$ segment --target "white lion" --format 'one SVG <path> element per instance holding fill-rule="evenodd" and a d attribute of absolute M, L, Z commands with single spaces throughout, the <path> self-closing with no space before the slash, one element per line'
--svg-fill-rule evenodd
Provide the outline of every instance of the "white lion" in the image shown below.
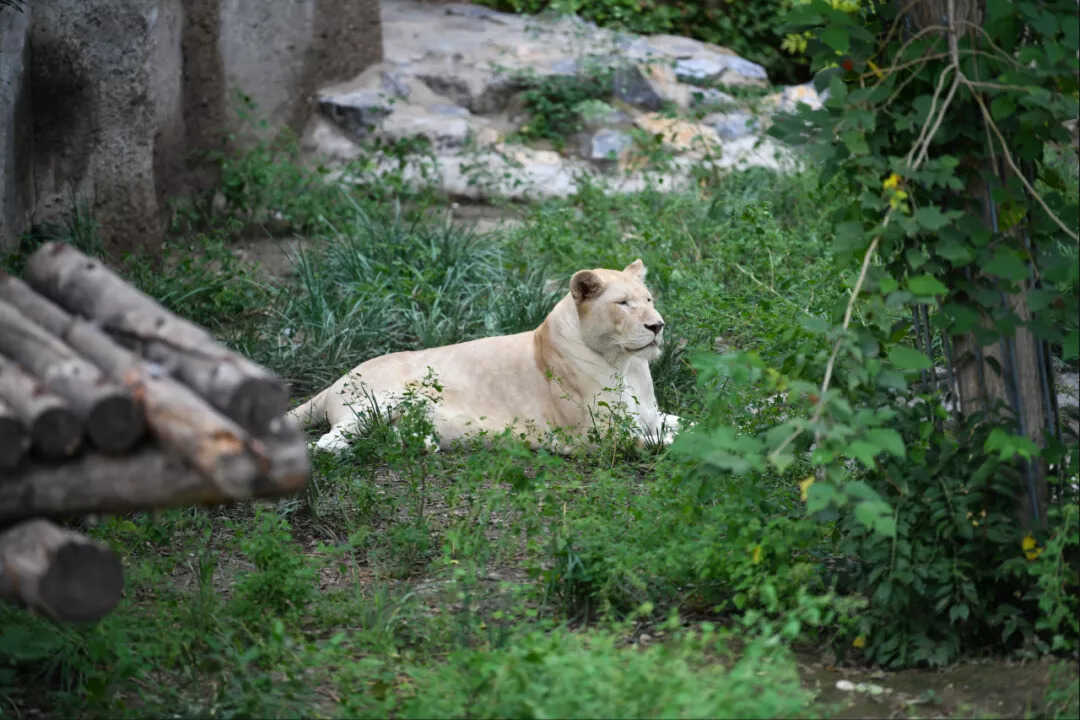
<path fill-rule="evenodd" d="M 606 269 L 579 270 L 570 280 L 570 290 L 537 329 L 508 336 L 489 337 L 453 345 L 381 356 L 364 362 L 290 413 L 304 426 L 329 421 L 331 429 L 316 442 L 317 448 L 337 452 L 347 447 L 349 436 L 358 432 L 363 417 L 374 409 L 391 410 L 410 387 L 421 387 L 425 378 L 433 375 L 442 389 L 429 415 L 442 447 L 476 431 L 500 432 L 509 427 L 524 434 L 535 445 L 544 441 L 555 428 L 578 434 L 588 430 L 603 413 L 619 412 L 630 418 L 639 439 L 670 443 L 680 418 L 659 411 L 648 362 L 659 356 L 664 322 L 643 282 L 647 270 L 639 258 L 621 271 Z"/>

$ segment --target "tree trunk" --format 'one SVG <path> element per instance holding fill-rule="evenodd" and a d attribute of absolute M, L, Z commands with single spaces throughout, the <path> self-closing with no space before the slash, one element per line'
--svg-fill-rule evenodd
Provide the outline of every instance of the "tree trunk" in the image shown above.
<path fill-rule="evenodd" d="M 1016 416 L 1016 433 L 1027 437 L 1039 448 L 1045 448 L 1048 430 L 1053 433 L 1056 421 L 1049 390 L 1050 378 L 1042 360 L 1041 341 L 1025 326 L 1032 320 L 1026 297 L 1034 282 L 1030 278 L 1021 283 L 1018 293 L 1001 293 L 1002 309 L 1012 312 L 1020 322 L 1017 328 L 989 345 L 980 346 L 973 332 L 951 338 L 957 355 L 956 371 L 962 412 L 966 414 L 986 410 L 1000 402 L 1012 408 Z M 1022 487 L 1018 488 L 1018 502 L 1022 524 L 1028 528 L 1045 527 L 1049 494 L 1045 463 L 1036 459 L 1022 462 Z M 974 174 L 969 190 L 971 212 L 982 212 L 987 227 L 997 232 L 997 211 L 985 178 L 998 178 L 995 168 L 988 162 L 982 173 Z M 992 329 L 992 321 L 983 313 L 981 320 L 983 327 Z M 1019 228 L 1013 228 L 1013 242 L 1020 245 Z"/>
<path fill-rule="evenodd" d="M 122 594 L 123 572 L 120 560 L 107 546 L 73 531 L 62 529 L 45 520 L 34 519 L 0 532 L 0 597 L 21 602 L 34 610 L 58 621 L 92 621 L 101 618 L 117 604 Z"/>
<path fill-rule="evenodd" d="M 955 350 L 957 379 L 962 412 L 967 414 L 988 409 L 1000 401 L 1012 407 L 1017 417 L 1017 433 L 1027 436 L 1039 448 L 1045 447 L 1047 429 L 1057 425 L 1051 400 L 1049 370 L 1043 361 L 1043 347 L 1026 326 L 1031 317 L 1026 294 L 1033 286 L 1033 278 L 1027 278 L 1016 293 L 1002 293 L 1002 307 L 1017 316 L 1020 326 L 991 345 L 981 346 L 973 333 L 952 337 L 952 344 Z M 973 34 L 969 27 L 982 25 L 985 14 L 985 0 L 917 0 L 904 6 L 906 17 L 916 29 L 933 25 L 957 29 L 957 34 Z M 987 147 L 988 154 L 970 174 L 968 186 L 961 197 L 970 213 L 981 214 L 987 227 L 995 233 L 1000 232 L 997 207 L 991 192 L 991 182 L 1003 186 L 1008 179 L 1008 169 L 995 167 L 993 157 L 999 150 Z M 1039 460 L 1023 463 L 1023 486 L 1018 492 L 1022 522 L 1029 528 L 1045 526 L 1048 495 L 1045 464 Z M 1012 245 L 1022 247 L 1021 226 L 1003 231 L 1012 234 Z M 992 321 L 980 307 L 983 328 L 992 328 Z M 954 51 L 956 39 L 954 35 L 950 40 Z"/>

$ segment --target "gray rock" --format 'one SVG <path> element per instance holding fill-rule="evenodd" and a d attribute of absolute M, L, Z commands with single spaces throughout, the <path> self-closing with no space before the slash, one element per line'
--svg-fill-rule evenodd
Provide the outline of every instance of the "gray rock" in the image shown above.
<path fill-rule="evenodd" d="M 460 3 L 454 3 L 444 6 L 444 12 L 448 15 L 455 15 L 470 18 L 485 20 L 496 24 L 503 25 L 507 25 L 506 14 L 494 10 L 483 6 Z"/>
<path fill-rule="evenodd" d="M 361 90 L 338 94 L 320 95 L 317 99 L 317 108 L 323 116 L 332 121 L 353 138 L 362 139 L 368 137 L 379 125 L 382 119 L 390 115 L 394 109 L 384 94 L 374 90 Z"/>
<path fill-rule="evenodd" d="M 657 110 L 663 105 L 663 99 L 652 86 L 649 81 L 635 65 L 624 65 L 616 68 L 613 78 L 613 91 L 614 97 L 632 106 L 647 110 Z"/>
<path fill-rule="evenodd" d="M 392 140 L 400 140 L 419 136 L 427 138 L 436 150 L 443 150 L 462 147 L 470 133 L 470 125 L 467 119 L 469 115 L 468 111 L 457 106 L 445 105 L 430 107 L 403 104 L 395 107 L 393 112 L 381 123 L 381 135 Z"/>
<path fill-rule="evenodd" d="M 559 75 L 576 76 L 581 70 L 580 64 L 576 58 L 560 58 L 551 63 L 550 68 L 552 74 Z"/>
<path fill-rule="evenodd" d="M 586 129 L 595 129 L 630 123 L 630 116 L 603 101 L 594 99 L 583 101 L 577 104 L 574 108 L 581 119 L 582 126 Z"/>
<path fill-rule="evenodd" d="M 724 82 L 728 84 L 766 84 L 768 80 L 767 74 L 763 67 L 738 56 L 712 52 L 708 52 L 693 57 L 676 59 L 675 64 L 675 73 L 680 80 L 695 82 Z"/>
<path fill-rule="evenodd" d="M 410 97 L 411 91 L 405 74 L 399 71 L 382 70 L 379 74 L 382 90 L 389 95 L 396 98 L 407 99 Z"/>
<path fill-rule="evenodd" d="M 617 161 L 623 153 L 632 146 L 633 140 L 629 134 L 618 130 L 610 129 L 601 129 L 586 138 L 582 148 L 582 156 L 586 159 L 591 161 L 605 164 Z"/>
<path fill-rule="evenodd" d="M 453 117 L 458 117 L 463 118 L 468 117 L 472 114 L 465 108 L 457 105 L 447 104 L 434 104 L 427 107 L 432 114 Z"/>
<path fill-rule="evenodd" d="M 773 107 L 762 102 L 762 114 L 755 118 L 736 98 L 701 83 L 767 84 L 765 70 L 719 46 L 676 36 L 641 36 L 613 32 L 573 18 L 521 17 L 472 6 L 401 0 L 382 0 L 385 64 L 324 96 L 365 89 L 382 93 L 393 113 L 376 118 L 374 133 L 390 139 L 422 135 L 431 139 L 433 154 L 409 159 L 408 181 L 435 182 L 449 194 L 479 199 L 548 197 L 573 193 L 580 179 L 588 176 L 620 193 L 651 187 L 682 187 L 691 181 L 693 168 L 707 162 L 720 169 L 762 166 L 783 170 L 796 169 L 798 162 L 785 148 L 759 135 Z M 526 77 L 587 77 L 599 68 L 617 70 L 611 90 L 618 107 L 596 99 L 576 106 L 584 131 L 569 141 L 572 157 L 508 142 L 525 118 L 520 93 Z M 632 126 L 663 137 L 672 154 L 663 174 L 651 168 L 609 174 L 613 159 L 625 158 L 632 145 Z M 328 124 L 305 136 L 316 146 L 322 141 L 338 157 L 348 156 L 340 135 Z M 664 105 L 685 109 L 700 105 L 714 113 L 704 123 L 644 110 Z M 379 74 L 394 71 L 393 85 Z M 399 163 L 387 170 L 402 171 Z"/>
<path fill-rule="evenodd" d="M 710 105 L 721 105 L 734 106 L 738 104 L 738 100 L 729 94 L 714 88 L 696 88 L 692 91 L 691 106 Z"/>
<path fill-rule="evenodd" d="M 736 111 L 725 113 L 714 113 L 703 118 L 702 122 L 713 128 L 722 140 L 731 140 L 757 133 L 760 128 L 760 123 L 756 117 L 746 112 Z"/>

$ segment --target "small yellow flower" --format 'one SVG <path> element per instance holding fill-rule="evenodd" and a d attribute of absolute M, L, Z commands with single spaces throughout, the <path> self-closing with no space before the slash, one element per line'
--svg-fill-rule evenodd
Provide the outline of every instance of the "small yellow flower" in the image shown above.
<path fill-rule="evenodd" d="M 816 480 L 812 475 L 799 482 L 802 501 L 807 501 L 808 497 L 808 490 Z"/>
<path fill-rule="evenodd" d="M 889 189 L 894 189 L 898 188 L 901 177 L 896 173 L 892 173 L 887 179 L 883 181 L 883 188 L 888 190 Z"/>
<path fill-rule="evenodd" d="M 762 550 L 760 545 L 755 545 L 752 551 L 752 564 L 759 564 L 761 561 Z"/>
<path fill-rule="evenodd" d="M 856 648 L 861 648 L 865 647 L 866 639 L 864 635 L 859 635 L 852 641 L 852 646 Z"/>
<path fill-rule="evenodd" d="M 1042 548 L 1037 547 L 1037 542 L 1032 535 L 1029 534 L 1024 537 L 1021 544 L 1025 555 L 1028 560 L 1034 560 L 1041 554 Z"/>

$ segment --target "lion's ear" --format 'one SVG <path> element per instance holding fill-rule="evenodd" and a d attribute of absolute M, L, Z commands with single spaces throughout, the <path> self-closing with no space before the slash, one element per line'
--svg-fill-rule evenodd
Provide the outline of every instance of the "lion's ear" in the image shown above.
<path fill-rule="evenodd" d="M 640 281 L 644 282 L 647 273 L 647 269 L 640 258 L 639 258 L 626 267 L 623 272 L 633 275 Z"/>
<path fill-rule="evenodd" d="M 570 289 L 575 301 L 579 303 L 583 301 L 594 297 L 598 295 L 602 292 L 604 285 L 600 277 L 594 272 L 590 270 L 581 270 L 574 274 L 570 282 Z"/>

